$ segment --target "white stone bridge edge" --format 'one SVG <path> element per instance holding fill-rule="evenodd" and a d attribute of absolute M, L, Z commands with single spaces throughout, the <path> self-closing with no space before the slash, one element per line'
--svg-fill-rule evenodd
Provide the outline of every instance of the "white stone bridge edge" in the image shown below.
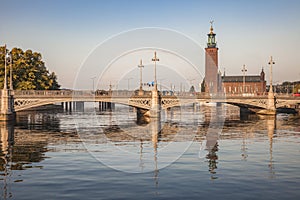
<path fill-rule="evenodd" d="M 144 109 L 150 109 L 151 103 L 151 98 L 91 98 L 66 98 L 48 99 L 34 98 L 30 99 L 26 98 L 15 98 L 15 111 L 20 111 L 39 106 L 57 103 L 64 102 L 82 101 L 83 102 L 108 102 L 126 105 Z M 263 98 L 255 99 L 251 98 L 246 100 L 244 99 L 231 98 L 227 99 L 215 99 L 213 98 L 209 99 L 187 98 L 177 98 L 171 97 L 173 98 L 163 98 L 161 104 L 162 108 L 164 109 L 176 106 L 180 106 L 188 104 L 197 103 L 204 102 L 202 103 L 212 102 L 216 102 L 232 104 L 237 106 L 244 107 L 255 107 L 263 109 L 267 108 L 266 107 L 266 103 L 267 99 L 261 99 Z M 277 99 L 276 102 L 276 108 L 282 107 L 286 107 L 288 105 L 296 104 L 300 104 L 300 99 L 283 100 Z"/>

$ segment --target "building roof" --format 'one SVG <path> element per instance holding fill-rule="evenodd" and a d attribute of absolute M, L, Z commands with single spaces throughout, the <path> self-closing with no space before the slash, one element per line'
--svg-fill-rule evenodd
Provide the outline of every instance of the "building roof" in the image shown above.
<path fill-rule="evenodd" d="M 222 81 L 225 82 L 243 82 L 243 76 L 222 76 Z M 261 77 L 256 75 L 257 76 L 245 76 L 245 82 L 259 82 L 261 81 Z"/>

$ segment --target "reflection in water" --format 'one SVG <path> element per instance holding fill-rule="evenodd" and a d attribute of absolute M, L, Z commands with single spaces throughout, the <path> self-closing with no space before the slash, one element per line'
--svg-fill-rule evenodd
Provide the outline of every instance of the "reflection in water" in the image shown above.
<path fill-rule="evenodd" d="M 218 158 L 217 154 L 218 148 L 218 144 L 219 136 L 221 133 L 224 124 L 225 118 L 224 110 L 221 106 L 218 106 L 210 108 L 213 109 L 211 112 L 209 128 L 207 131 L 206 138 L 206 151 L 207 149 L 208 153 L 206 156 L 207 160 L 208 158 L 208 163 L 209 171 L 211 175 L 211 179 L 217 179 L 216 173 L 215 169 L 217 169 Z"/>
<path fill-rule="evenodd" d="M 219 182 L 220 168 L 224 169 L 226 166 L 221 164 L 227 156 L 236 153 L 238 158 L 242 155 L 243 163 L 251 165 L 254 159 L 253 153 L 259 153 L 260 159 L 267 161 L 259 169 L 258 173 L 268 170 L 269 178 L 276 179 L 274 164 L 276 160 L 276 175 L 281 167 L 277 163 L 280 156 L 273 151 L 274 138 L 291 136 L 297 138 L 299 137 L 299 116 L 273 117 L 250 115 L 241 117 L 233 113 L 227 114 L 222 133 L 218 128 L 222 119 L 225 115 L 220 107 L 201 107 L 195 113 L 200 116 L 189 124 L 190 118 L 181 118 L 176 109 L 172 109 L 166 112 L 167 120 L 164 121 L 146 118 L 140 123 L 134 120 L 126 118 L 120 122 L 114 119 L 113 112 L 106 112 L 98 116 L 106 120 L 101 126 L 95 126 L 95 130 L 87 129 L 84 133 L 100 156 L 107 152 L 108 159 L 115 159 L 112 164 L 127 165 L 126 161 L 136 160 L 136 167 L 139 172 L 151 171 L 151 185 L 161 189 L 163 185 L 161 180 L 165 180 L 164 171 L 159 171 L 161 162 L 166 161 L 161 150 L 171 143 L 176 143 L 175 147 L 181 148 L 180 144 L 193 139 L 199 144 L 206 140 L 205 149 L 205 164 L 205 175 L 209 174 L 210 178 Z M 79 150 L 80 139 L 73 130 L 74 122 L 71 121 L 76 117 L 83 121 L 82 118 L 88 121 L 91 116 L 73 113 L 58 114 L 48 113 L 37 114 L 33 112 L 19 117 L 16 126 L 8 124 L 1 124 L 0 129 L 1 138 L 0 167 L 1 178 L 0 183 L 2 194 L 1 198 L 7 199 L 12 197 L 10 186 L 12 182 L 22 181 L 20 177 L 13 177 L 12 170 L 21 170 L 31 168 L 43 170 L 43 166 L 37 166 L 46 156 L 46 152 L 55 151 L 59 154 L 68 151 L 86 151 L 82 149 Z M 123 160 L 117 160 L 119 155 L 111 155 L 110 148 L 104 149 L 106 143 L 110 143 L 120 148 L 127 148 L 136 152 L 130 157 L 124 156 Z M 258 141 L 267 142 L 268 153 L 259 152 L 254 148 L 263 143 L 254 144 Z M 226 149 L 223 141 L 234 141 L 238 145 L 228 147 L 234 149 Z M 240 165 L 240 159 L 236 159 L 230 167 L 235 168 L 234 163 Z M 185 117 L 196 111 L 191 106 L 191 110 Z M 288 130 L 280 135 L 280 130 Z M 176 148 L 169 153 L 177 153 Z M 202 160 L 197 160 L 195 153 L 195 159 L 202 164 Z M 74 150 L 70 147 L 75 144 Z M 105 136 L 105 140 L 99 140 Z M 42 165 L 48 165 L 44 161 Z M 189 165 L 188 161 L 184 165 Z"/>
<path fill-rule="evenodd" d="M 218 158 L 217 154 L 218 148 L 218 143 L 216 143 L 209 151 L 206 157 L 208 160 L 208 165 L 209 171 L 211 174 L 211 179 L 217 179 L 216 173 L 215 169 L 217 169 Z"/>
<path fill-rule="evenodd" d="M 11 198 L 12 195 L 9 187 L 11 180 L 11 176 L 13 168 L 12 167 L 12 160 L 13 158 L 12 147 L 14 143 L 14 128 L 12 124 L 1 123 L 0 126 L 1 141 L 0 164 L 0 171 L 5 172 L 0 174 L 3 175 L 3 187 L 2 189 L 3 193 L 2 195 L 4 199 Z"/>
<path fill-rule="evenodd" d="M 159 173 L 158 166 L 157 154 L 158 142 L 159 138 L 161 135 L 161 119 L 159 118 L 152 118 L 150 122 L 150 127 L 152 135 L 152 140 L 154 152 L 154 161 L 155 165 L 154 174 L 154 178 L 156 187 L 158 187 L 158 177 Z"/>
<path fill-rule="evenodd" d="M 241 154 L 244 161 L 246 161 L 248 156 L 247 147 L 246 145 L 247 141 L 246 142 L 247 138 L 247 132 L 245 132 L 243 138 L 242 147 L 241 148 L 242 154 Z"/>
<path fill-rule="evenodd" d="M 276 131 L 275 133 L 276 127 L 276 116 L 270 116 L 266 119 L 267 127 L 269 142 L 269 153 L 270 155 L 269 160 L 269 164 L 270 178 L 275 178 L 274 164 L 273 157 L 273 139 L 276 135 Z"/>
<path fill-rule="evenodd" d="M 65 144 L 69 142 L 78 142 L 79 139 L 76 133 L 72 131 L 72 129 L 68 126 L 68 132 L 60 127 L 60 121 L 56 115 L 52 113 L 43 112 L 39 113 L 34 112 L 22 113 L 18 113 L 17 117 L 16 124 L 4 123 L 0 124 L 1 136 L 1 155 L 6 154 L 9 146 L 13 149 L 12 154 L 12 161 L 11 168 L 14 170 L 22 170 L 28 168 L 32 168 L 31 163 L 36 163 L 41 161 L 45 159 L 45 153 L 50 150 L 52 150 L 50 146 L 53 144 L 57 145 L 61 144 Z"/>
<path fill-rule="evenodd" d="M 141 168 L 141 172 L 144 172 L 144 169 L 145 165 L 144 167 L 145 163 L 143 161 L 143 141 L 141 138 L 140 143 L 140 162 L 139 167 Z"/>
<path fill-rule="evenodd" d="M 18 113 L 16 116 L 16 123 L 21 127 L 26 129 L 35 130 L 43 130 L 60 131 L 60 123 L 59 118 L 57 113 L 44 111 L 25 111 Z"/>

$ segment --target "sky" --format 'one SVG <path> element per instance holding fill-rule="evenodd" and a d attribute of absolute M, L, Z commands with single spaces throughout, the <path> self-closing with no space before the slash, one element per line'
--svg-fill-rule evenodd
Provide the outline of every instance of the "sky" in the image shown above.
<path fill-rule="evenodd" d="M 250 1 L 242 0 L 217 0 L 211 1 L 193 0 L 153 0 L 149 1 L 119 0 L 25 0 L 0 0 L 0 45 L 7 44 L 8 50 L 18 46 L 24 50 L 30 49 L 41 53 L 48 69 L 57 74 L 59 83 L 65 88 L 91 88 L 94 82 L 94 87 L 107 89 L 109 84 L 119 88 L 138 88 L 139 76 L 138 60 L 143 59 L 144 67 L 143 82 L 152 81 L 154 76 L 152 58 L 155 50 L 160 60 L 157 64 L 158 82 L 162 82 L 166 87 L 172 84 L 178 89 L 187 83 L 186 88 L 192 83 L 196 85 L 203 79 L 204 67 L 204 51 L 210 26 L 212 20 L 219 50 L 219 68 L 222 72 L 226 70 L 226 75 L 239 75 L 244 64 L 248 70 L 247 74 L 259 74 L 263 67 L 269 80 L 270 68 L 268 64 L 271 54 L 275 62 L 273 69 L 273 83 L 300 80 L 300 65 L 298 60 L 300 41 L 300 0 L 254 0 Z"/>

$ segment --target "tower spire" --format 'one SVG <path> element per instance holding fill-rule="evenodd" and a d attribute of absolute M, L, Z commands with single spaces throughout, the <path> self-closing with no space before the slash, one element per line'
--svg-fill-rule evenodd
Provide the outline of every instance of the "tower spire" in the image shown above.
<path fill-rule="evenodd" d="M 211 24 L 210 29 L 210 34 L 213 34 L 213 22 L 215 21 L 211 20 L 210 23 Z"/>

